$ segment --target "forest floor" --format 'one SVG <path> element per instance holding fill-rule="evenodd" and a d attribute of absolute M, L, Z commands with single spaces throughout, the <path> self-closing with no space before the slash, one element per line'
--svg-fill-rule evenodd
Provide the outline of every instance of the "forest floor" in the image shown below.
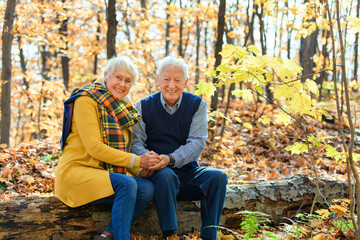
<path fill-rule="evenodd" d="M 285 126 L 280 124 L 267 123 L 256 121 L 264 115 L 271 119 L 278 110 L 274 107 L 265 103 L 249 104 L 238 101 L 231 106 L 227 116 L 227 121 L 223 125 L 223 118 L 219 118 L 213 130 L 215 136 L 211 141 L 211 133 L 207 145 L 199 161 L 200 165 L 218 168 L 227 173 L 229 180 L 229 184 L 255 182 L 288 178 L 297 174 L 303 174 L 314 175 L 314 167 L 319 178 L 328 178 L 342 180 L 346 180 L 346 164 L 338 162 L 331 158 L 327 157 L 326 149 L 322 146 L 312 150 L 312 154 L 307 153 L 298 155 L 293 154 L 284 148 L 296 142 L 301 142 L 304 137 L 304 126 L 293 124 Z M 7 201 L 20 196 L 53 196 L 56 167 L 61 154 L 60 149 L 59 139 L 48 138 L 43 140 L 36 140 L 29 143 L 22 143 L 10 148 L 0 149 L 0 201 Z M 309 118 L 305 125 L 307 132 L 318 137 L 333 137 L 325 140 L 339 151 L 341 147 L 341 138 L 339 137 L 338 122 L 335 117 L 334 123 L 325 119 L 318 121 Z M 253 127 L 246 127 L 234 119 L 239 116 L 242 121 L 251 123 Z M 191 239 L 198 239 L 198 233 L 194 232 L 187 237 Z M 360 146 L 356 144 L 354 152 L 360 153 Z M 344 126 L 345 132 L 349 131 L 345 121 Z M 329 115 L 336 116 L 335 112 L 328 112 Z M 219 136 L 224 126 L 223 137 Z M 223 239 L 230 238 L 231 234 L 227 237 L 223 235 Z M 347 133 L 346 140 L 350 139 Z M 239 232 L 244 230 L 235 230 Z"/>

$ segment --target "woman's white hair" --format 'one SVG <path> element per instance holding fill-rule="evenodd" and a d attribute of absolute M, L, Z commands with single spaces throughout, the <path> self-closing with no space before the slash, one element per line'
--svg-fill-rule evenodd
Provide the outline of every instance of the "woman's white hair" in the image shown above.
<path fill-rule="evenodd" d="M 122 70 L 127 72 L 127 73 L 131 75 L 132 79 L 131 78 L 132 84 L 139 78 L 139 70 L 137 66 L 129 57 L 125 56 L 121 56 L 119 57 L 114 57 L 108 60 L 107 64 L 103 69 L 102 78 L 103 76 L 103 86 L 105 83 L 105 79 L 113 74 L 114 71 L 118 69 L 118 70 Z"/>
<path fill-rule="evenodd" d="M 184 81 L 189 78 L 188 66 L 182 58 L 179 58 L 171 56 L 168 56 L 159 61 L 159 62 L 156 74 L 159 76 L 162 73 L 163 69 L 169 66 L 176 66 L 181 68 L 183 72 L 184 80 Z"/>

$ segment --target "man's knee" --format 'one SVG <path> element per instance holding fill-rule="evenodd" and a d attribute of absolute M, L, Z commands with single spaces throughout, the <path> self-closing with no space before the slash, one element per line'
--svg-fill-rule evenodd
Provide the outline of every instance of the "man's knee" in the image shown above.
<path fill-rule="evenodd" d="M 220 187 L 225 187 L 227 185 L 228 181 L 227 175 L 222 171 L 217 169 L 212 169 L 212 168 L 208 170 L 208 175 L 211 180 L 214 184 L 216 184 Z"/>
<path fill-rule="evenodd" d="M 172 184 L 179 185 L 179 179 L 178 177 L 171 168 L 165 167 L 154 174 L 151 178 L 155 185 L 162 184 L 169 184 L 174 185 Z"/>

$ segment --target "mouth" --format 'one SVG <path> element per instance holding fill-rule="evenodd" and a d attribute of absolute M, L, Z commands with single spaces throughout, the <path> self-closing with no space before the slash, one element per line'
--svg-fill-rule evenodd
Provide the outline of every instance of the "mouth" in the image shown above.
<path fill-rule="evenodd" d="M 114 88 L 116 91 L 122 93 L 126 91 L 116 88 Z"/>
<path fill-rule="evenodd" d="M 178 91 L 175 89 L 167 89 L 167 92 L 172 93 L 176 93 Z"/>

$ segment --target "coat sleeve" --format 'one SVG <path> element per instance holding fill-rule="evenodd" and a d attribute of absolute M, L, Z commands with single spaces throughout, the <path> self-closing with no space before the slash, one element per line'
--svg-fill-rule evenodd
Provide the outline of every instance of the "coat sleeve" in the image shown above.
<path fill-rule="evenodd" d="M 103 162 L 109 163 L 113 165 L 125 167 L 130 169 L 133 168 L 138 168 L 140 163 L 140 157 L 138 156 L 133 157 L 133 154 L 115 149 L 110 147 L 103 143 L 102 136 L 101 124 L 100 122 L 97 103 L 91 98 L 87 96 L 81 96 L 75 100 L 74 109 L 73 119 L 76 123 L 81 140 L 87 152 L 90 156 Z"/>

